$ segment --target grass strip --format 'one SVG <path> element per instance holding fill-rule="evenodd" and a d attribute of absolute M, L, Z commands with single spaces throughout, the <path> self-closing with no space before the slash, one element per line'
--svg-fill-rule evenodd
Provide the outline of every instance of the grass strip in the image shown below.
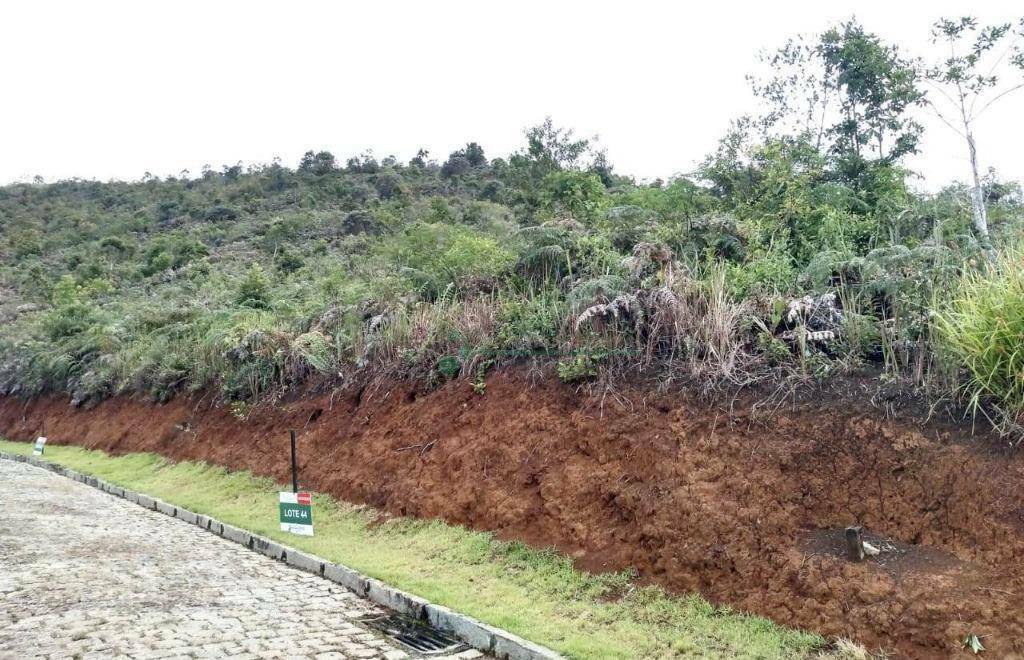
<path fill-rule="evenodd" d="M 668 658 L 672 657 L 789 658 L 831 656 L 821 636 L 785 628 L 766 619 L 716 607 L 697 595 L 675 597 L 654 586 L 637 586 L 631 572 L 589 574 L 575 570 L 570 559 L 552 550 L 539 550 L 441 522 L 398 518 L 380 522 L 379 512 L 319 494 L 314 495 L 315 538 L 305 538 L 279 531 L 277 517 L 277 492 L 287 488 L 270 480 L 204 463 L 169 461 L 155 454 L 137 453 L 114 457 L 102 452 L 67 446 L 46 446 L 45 459 L 192 510 L 351 567 L 377 579 L 549 647 L 571 658 Z M 12 453 L 31 454 L 31 444 L 0 440 L 0 449 Z"/>

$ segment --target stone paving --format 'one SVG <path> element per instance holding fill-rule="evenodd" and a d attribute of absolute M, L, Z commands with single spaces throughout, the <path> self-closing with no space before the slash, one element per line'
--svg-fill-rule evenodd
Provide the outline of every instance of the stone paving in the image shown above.
<path fill-rule="evenodd" d="M 382 609 L 331 582 L 297 570 L 190 525 L 33 466 L 0 459 L 0 658 L 302 658 L 325 660 L 332 658 L 374 658 L 391 660 L 418 656 L 366 626 L 360 620 L 386 613 Z M 469 658 L 483 657 L 475 650 L 448 657 Z"/>

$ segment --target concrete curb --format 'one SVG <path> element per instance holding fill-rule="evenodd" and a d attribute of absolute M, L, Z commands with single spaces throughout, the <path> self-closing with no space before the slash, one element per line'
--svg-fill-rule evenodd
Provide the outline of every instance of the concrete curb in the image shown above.
<path fill-rule="evenodd" d="M 336 583 L 381 606 L 424 622 L 457 638 L 471 647 L 505 660 L 555 660 L 563 658 L 553 651 L 512 634 L 390 586 L 343 565 L 334 563 L 203 515 L 195 513 L 141 493 L 128 490 L 105 481 L 35 457 L 0 451 L 0 459 L 26 463 L 91 486 L 107 493 L 194 525 L 255 551 Z"/>

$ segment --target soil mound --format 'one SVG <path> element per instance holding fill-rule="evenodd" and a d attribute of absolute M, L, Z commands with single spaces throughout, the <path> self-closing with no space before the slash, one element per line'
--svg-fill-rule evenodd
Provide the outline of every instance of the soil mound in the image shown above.
<path fill-rule="evenodd" d="M 993 658 L 1024 654 L 1024 458 L 964 429 L 905 418 L 886 419 L 857 395 L 835 395 L 769 409 L 751 398 L 734 398 L 719 406 L 682 395 L 655 395 L 645 388 L 625 388 L 613 397 L 591 397 L 556 381 L 531 382 L 525 373 L 507 372 L 490 377 L 482 397 L 463 381 L 423 394 L 407 383 L 388 382 L 260 406 L 240 420 L 227 409 L 184 397 L 160 406 L 118 397 L 88 410 L 71 408 L 65 399 L 0 400 L 0 433 L 26 440 L 44 428 L 52 443 L 72 443 L 113 452 L 154 451 L 175 459 L 204 460 L 288 481 L 288 427 L 300 430 L 300 469 L 304 486 L 401 515 L 443 519 L 541 546 L 554 545 L 591 571 L 637 568 L 642 578 L 676 591 L 699 591 L 709 599 L 828 635 L 842 635 L 902 657 L 947 657 L 959 653 L 966 635 L 979 634 Z M 860 565 L 843 557 L 842 527 L 862 524 L 882 554 Z"/>

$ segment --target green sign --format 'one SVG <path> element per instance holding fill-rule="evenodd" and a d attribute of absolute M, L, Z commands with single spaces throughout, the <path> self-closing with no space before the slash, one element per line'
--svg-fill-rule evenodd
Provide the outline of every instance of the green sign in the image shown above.
<path fill-rule="evenodd" d="M 35 442 L 33 450 L 33 455 L 36 456 L 42 455 L 44 451 L 44 446 L 48 438 L 40 436 Z"/>
<path fill-rule="evenodd" d="M 279 517 L 281 530 L 300 535 L 313 536 L 313 527 L 311 494 L 307 492 L 279 492 Z"/>

